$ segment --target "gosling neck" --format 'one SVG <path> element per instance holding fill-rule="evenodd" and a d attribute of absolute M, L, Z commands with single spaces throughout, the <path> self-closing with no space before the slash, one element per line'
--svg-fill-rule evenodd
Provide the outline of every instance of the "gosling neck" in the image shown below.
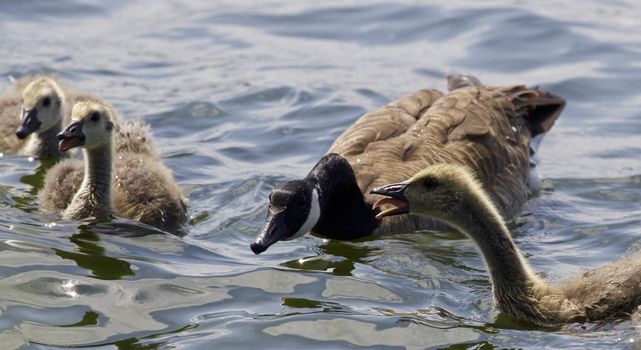
<path fill-rule="evenodd" d="M 58 143 L 56 135 L 62 130 L 62 120 L 60 120 L 49 129 L 39 132 L 35 132 L 29 137 L 29 141 L 25 147 L 25 151 L 24 153 L 36 156 L 57 158 L 64 157 L 64 153 L 59 151 L 58 147 Z"/>
<path fill-rule="evenodd" d="M 320 217 L 312 231 L 328 238 L 345 240 L 354 239 L 372 234 L 377 226 L 374 212 L 370 204 L 366 202 L 360 190 L 352 168 L 346 159 L 336 154 L 328 154 L 321 159 L 310 173 L 305 180 L 310 183 L 318 190 L 320 211 Z"/>
<path fill-rule="evenodd" d="M 102 198 L 110 198 L 112 170 L 112 144 L 110 143 L 105 145 L 91 149 L 84 149 L 84 155 L 86 159 L 85 164 L 85 176 L 83 184 L 91 187 L 94 192 Z"/>
<path fill-rule="evenodd" d="M 524 312 L 528 313 L 527 318 L 541 318 L 537 305 L 537 300 L 548 290 L 548 286 L 538 277 L 534 274 L 512 239 L 508 229 L 498 211 L 484 195 L 479 195 L 478 198 L 469 199 L 464 202 L 465 210 L 468 214 L 463 222 L 453 224 L 475 241 L 482 253 L 490 275 L 495 298 L 499 307 L 503 311 L 516 316 L 522 316 Z M 530 308 L 524 308 L 523 305 L 530 305 Z"/>
<path fill-rule="evenodd" d="M 65 219 L 80 219 L 88 217 L 109 217 L 112 213 L 113 209 L 111 193 L 112 175 L 112 158 L 113 150 L 112 141 L 107 144 L 91 149 L 83 149 L 84 156 L 85 160 L 84 165 L 84 177 L 81 186 L 64 214 Z"/>

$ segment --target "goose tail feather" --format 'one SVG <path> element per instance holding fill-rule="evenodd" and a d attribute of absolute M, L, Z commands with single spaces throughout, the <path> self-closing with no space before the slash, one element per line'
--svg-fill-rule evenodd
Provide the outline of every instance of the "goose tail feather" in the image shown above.
<path fill-rule="evenodd" d="M 532 190 L 536 190 L 540 189 L 542 176 L 539 169 L 540 159 L 538 152 L 541 142 L 546 134 L 553 126 L 565 107 L 566 103 L 565 99 L 538 88 L 526 88 L 524 85 L 505 91 L 506 95 L 510 97 L 517 112 L 522 115 L 526 125 L 530 132 L 531 137 L 529 143 L 529 170 L 528 185 Z"/>
<path fill-rule="evenodd" d="M 549 92 L 536 88 L 507 93 L 511 98 L 516 110 L 524 111 L 524 118 L 533 137 L 548 132 L 552 127 L 564 109 L 566 104 L 566 100 Z"/>

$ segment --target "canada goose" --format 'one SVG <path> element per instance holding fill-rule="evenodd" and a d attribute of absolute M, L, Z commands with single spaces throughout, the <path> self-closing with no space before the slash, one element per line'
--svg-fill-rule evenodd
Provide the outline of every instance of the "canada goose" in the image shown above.
<path fill-rule="evenodd" d="M 573 279 L 550 286 L 535 275 L 514 243 L 501 215 L 471 171 L 460 165 L 438 164 L 427 168 L 406 181 L 375 188 L 371 192 L 385 197 L 374 204 L 374 208 L 379 208 L 384 204 L 392 207 L 378 213 L 379 218 L 407 213 L 432 217 L 446 223 L 470 237 L 480 249 L 490 274 L 495 299 L 499 309 L 512 316 L 541 325 L 551 325 L 573 322 L 588 322 L 628 315 L 641 303 L 641 258 L 638 254 L 611 264 L 590 270 Z"/>
<path fill-rule="evenodd" d="M 291 239 L 310 231 L 322 236 L 335 239 L 353 239 L 372 234 L 391 232 L 405 232 L 439 226 L 434 220 L 406 215 L 379 220 L 371 206 L 377 197 L 369 194 L 371 188 L 410 177 L 432 163 L 456 163 L 469 166 L 479 177 L 499 207 L 499 212 L 506 218 L 512 217 L 538 184 L 537 149 L 543 136 L 552 126 L 565 106 L 563 99 L 541 90 L 520 85 L 504 87 L 483 86 L 476 78 L 464 76 L 449 76 L 448 80 L 449 92 L 445 93 L 435 90 L 422 90 L 393 102 L 361 117 L 334 142 L 329 151 L 304 179 L 291 181 L 273 189 L 270 195 L 267 222 L 250 247 L 257 255 L 279 240 Z"/>
<path fill-rule="evenodd" d="M 67 109 L 68 104 L 87 97 L 62 84 L 52 77 L 46 76 L 33 77 L 27 76 L 15 81 L 12 87 L 0 100 L 0 147 L 0 152 L 50 157 L 60 157 L 64 154 L 58 150 L 56 134 L 61 131 L 63 123 L 68 122 L 69 116 Z"/>
<path fill-rule="evenodd" d="M 95 101 L 89 100 L 76 103 L 72 111 L 72 122 L 58 135 L 60 151 L 66 151 L 75 147 L 82 147 L 84 155 L 84 168 L 81 161 L 76 159 L 68 159 L 57 164 L 47 172 L 43 189 L 38 193 L 42 210 L 61 212 L 64 219 L 80 219 L 90 217 L 109 217 L 112 213 L 172 232 L 177 230 L 186 217 L 186 202 L 174 180 L 172 173 L 162 162 L 154 149 L 148 134 L 148 128 L 138 121 L 120 127 L 114 120 L 114 112 L 110 107 Z M 132 142 L 120 141 L 122 148 L 114 155 L 114 141 L 123 138 L 132 138 Z"/>

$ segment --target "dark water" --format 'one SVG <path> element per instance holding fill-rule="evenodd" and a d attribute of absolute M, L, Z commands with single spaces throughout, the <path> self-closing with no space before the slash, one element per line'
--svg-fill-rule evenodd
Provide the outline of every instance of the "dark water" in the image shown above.
<path fill-rule="evenodd" d="M 450 72 L 472 73 L 489 84 L 536 83 L 568 99 L 568 108 L 542 146 L 544 188 L 511 225 L 517 242 L 536 269 L 553 282 L 639 249 L 641 240 L 641 8 L 635 1 L 510 1 L 474 2 L 356 1 L 290 2 L 219 1 L 131 2 L 0 0 L 0 76 L 53 72 L 81 90 L 101 95 L 129 116 L 140 115 L 153 127 L 156 143 L 190 201 L 191 222 L 187 236 L 153 235 L 126 237 L 110 233 L 145 233 L 145 229 L 132 223 L 59 222 L 38 213 L 34 195 L 42 180 L 39 161 L 17 156 L 0 158 L 0 349 L 87 347 L 106 349 L 192 349 L 409 348 L 562 348 L 593 349 L 634 348 L 641 338 L 635 324 L 629 322 L 546 329 L 517 323 L 496 312 L 483 262 L 471 242 L 455 232 L 427 232 L 350 242 L 325 241 L 312 236 L 276 245 L 263 255 L 254 256 L 247 247 L 264 220 L 266 196 L 275 183 L 304 175 L 338 135 L 362 113 L 422 87 L 445 87 L 443 76 Z"/>

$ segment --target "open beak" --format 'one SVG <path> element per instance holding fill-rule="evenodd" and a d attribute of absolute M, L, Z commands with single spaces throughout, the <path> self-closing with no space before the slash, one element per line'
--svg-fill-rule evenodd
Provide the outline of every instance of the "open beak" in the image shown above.
<path fill-rule="evenodd" d="M 288 231 L 285 220 L 285 208 L 275 211 L 270 208 L 266 223 L 254 241 L 250 246 L 251 250 L 256 254 L 262 253 L 275 243 L 284 238 L 288 235 Z"/>
<path fill-rule="evenodd" d="M 396 183 L 387 185 L 372 189 L 369 193 L 382 195 L 387 197 L 379 200 L 373 205 L 373 209 L 377 209 L 384 205 L 389 205 L 392 207 L 380 212 L 376 216 L 377 219 L 381 219 L 384 217 L 409 213 L 409 203 L 405 197 L 404 193 L 410 183 L 407 181 L 404 182 Z"/>
<path fill-rule="evenodd" d="M 75 121 L 70 124 L 61 132 L 57 134 L 57 139 L 59 140 L 58 149 L 62 152 L 66 151 L 70 149 L 84 145 L 85 141 L 85 136 L 82 132 L 82 121 Z"/>
<path fill-rule="evenodd" d="M 19 139 L 23 139 L 32 133 L 38 130 L 41 124 L 37 117 L 37 109 L 33 108 L 28 110 L 24 109 L 22 111 L 22 115 L 21 122 L 19 126 L 16 131 L 16 135 Z"/>

